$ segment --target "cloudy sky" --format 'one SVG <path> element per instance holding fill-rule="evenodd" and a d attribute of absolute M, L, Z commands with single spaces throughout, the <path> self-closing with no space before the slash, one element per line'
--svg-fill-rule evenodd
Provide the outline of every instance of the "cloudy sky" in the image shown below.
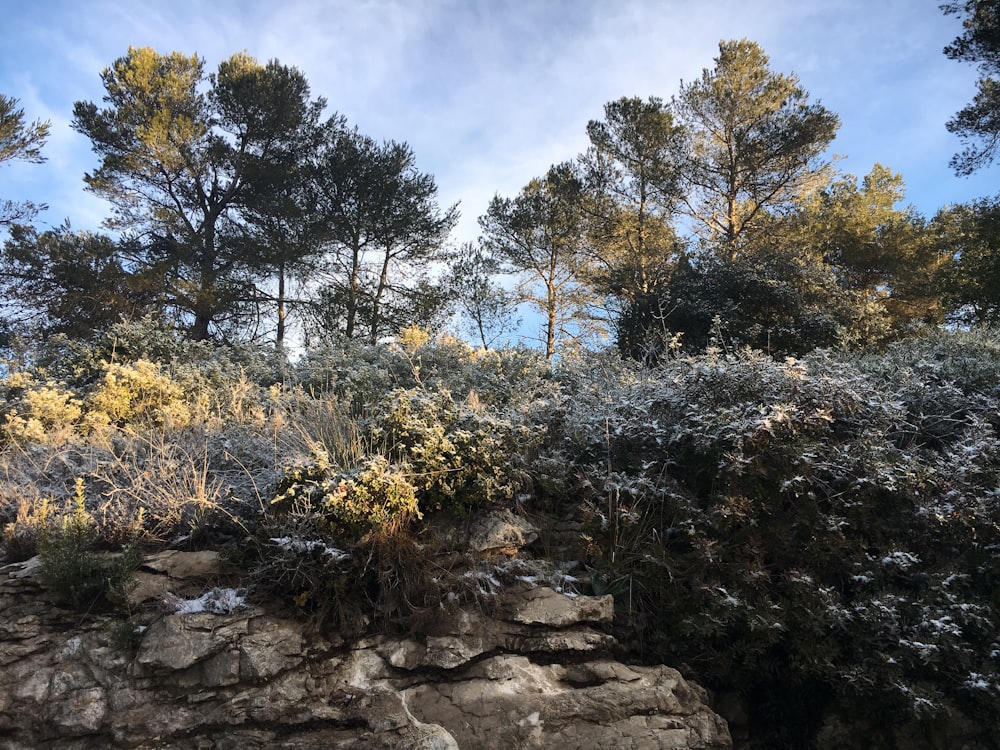
<path fill-rule="evenodd" d="M 970 179 L 954 177 L 947 164 L 959 144 L 943 125 L 973 94 L 975 69 L 946 59 L 941 49 L 960 32 L 960 21 L 940 13 L 938 0 L 281 0 L 6 0 L 0 30 L 0 93 L 18 98 L 30 118 L 50 119 L 53 127 L 44 165 L 0 165 L 0 197 L 49 203 L 41 223 L 54 226 L 68 218 L 76 229 L 97 229 L 108 212 L 104 203 L 83 191 L 82 175 L 98 165 L 86 139 L 69 128 L 74 101 L 101 101 L 100 70 L 135 45 L 200 54 L 211 70 L 232 53 L 245 50 L 262 61 L 274 58 L 303 70 L 316 96 L 372 137 L 409 142 L 420 169 L 436 176 L 443 205 L 461 201 L 457 241 L 476 237 L 476 220 L 493 194 L 513 195 L 531 178 L 586 148 L 586 121 L 600 117 L 604 103 L 622 96 L 670 96 L 712 64 L 720 40 L 745 37 L 761 43 L 776 71 L 796 73 L 811 96 L 841 116 L 842 127 L 832 150 L 843 157 L 839 169 L 861 177 L 878 161 L 903 174 L 910 202 L 927 216 L 943 205 L 996 194 L 996 167 Z"/>

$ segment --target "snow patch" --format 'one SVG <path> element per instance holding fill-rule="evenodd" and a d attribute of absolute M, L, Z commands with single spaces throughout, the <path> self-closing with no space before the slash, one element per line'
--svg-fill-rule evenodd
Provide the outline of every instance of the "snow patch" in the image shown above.
<path fill-rule="evenodd" d="M 217 614 L 230 614 L 247 606 L 244 595 L 232 588 L 215 588 L 195 599 L 185 599 L 169 592 L 164 595 L 164 602 L 173 614 L 183 615 L 204 613 Z"/>

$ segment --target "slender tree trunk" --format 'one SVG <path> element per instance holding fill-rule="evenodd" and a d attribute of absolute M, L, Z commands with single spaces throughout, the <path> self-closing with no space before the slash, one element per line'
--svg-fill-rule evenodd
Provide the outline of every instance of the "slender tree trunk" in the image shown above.
<path fill-rule="evenodd" d="M 283 351 L 284 347 L 286 320 L 285 293 L 285 264 L 281 260 L 278 267 L 277 317 L 276 344 L 278 351 Z"/>
<path fill-rule="evenodd" d="M 383 261 L 377 288 L 372 300 L 371 325 L 371 342 L 374 346 L 377 342 L 381 322 L 380 318 L 381 306 L 381 301 L 384 296 L 388 283 L 388 271 L 390 259 L 390 252 L 387 248 Z"/>
<path fill-rule="evenodd" d="M 356 324 L 360 282 L 359 277 L 360 252 L 356 242 L 352 250 L 351 272 L 349 281 L 345 328 L 345 333 L 348 338 L 353 337 Z"/>
<path fill-rule="evenodd" d="M 205 341 L 209 339 L 210 329 L 215 313 L 215 297 L 217 293 L 217 276 L 215 266 L 214 227 L 206 220 L 205 233 L 200 250 L 199 277 L 199 287 L 195 295 L 194 308 L 194 321 L 190 332 L 191 338 L 197 341 Z"/>
<path fill-rule="evenodd" d="M 545 357 L 548 362 L 551 362 L 554 356 L 556 338 L 557 316 L 557 296 L 555 286 L 550 282 L 546 284 L 547 290 L 547 297 L 546 312 L 547 316 L 546 329 L 546 342 Z"/>

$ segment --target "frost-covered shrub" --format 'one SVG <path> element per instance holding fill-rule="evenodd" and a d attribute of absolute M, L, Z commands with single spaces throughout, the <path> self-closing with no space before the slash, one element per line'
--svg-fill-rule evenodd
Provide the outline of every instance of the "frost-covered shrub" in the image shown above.
<path fill-rule="evenodd" d="M 332 339 L 308 351 L 295 365 L 294 378 L 306 392 L 328 394 L 359 411 L 377 403 L 387 392 L 397 389 L 449 390 L 459 401 L 474 393 L 485 404 L 498 407 L 524 404 L 553 389 L 548 365 L 538 352 L 521 347 L 498 350 L 476 349 L 452 337 L 429 337 L 418 329 L 411 329 L 402 333 L 398 341 L 375 346 L 348 339 Z"/>
<path fill-rule="evenodd" d="M 88 421 L 95 426 L 111 425 L 164 426 L 183 427 L 191 421 L 191 412 L 184 400 L 184 393 L 180 386 L 164 373 L 158 365 L 144 360 L 128 364 L 109 363 L 98 385 L 90 393 L 88 399 Z"/>
<path fill-rule="evenodd" d="M 22 445 L 30 443 L 64 443 L 71 439 L 79 429 L 83 411 L 81 399 L 63 384 L 50 381 L 37 383 L 30 373 L 16 372 L 4 379 L 1 387 L 5 394 L 4 402 L 0 407 L 3 421 L 0 431 L 5 441 Z"/>
<path fill-rule="evenodd" d="M 996 587 L 1000 577 L 1000 454 L 993 416 L 1000 405 L 992 393 L 940 378 L 949 365 L 932 360 L 907 372 L 876 372 L 870 364 L 818 352 L 803 361 L 778 362 L 752 351 L 726 355 L 712 351 L 696 357 L 675 357 L 646 372 L 599 360 L 569 383 L 561 417 L 566 449 L 577 461 L 588 520 L 587 539 L 595 583 L 612 592 L 652 658 L 681 665 L 715 689 L 740 692 L 746 697 L 758 747 L 816 747 L 823 727 L 836 725 L 852 746 L 890 747 L 915 726 L 984 728 L 971 747 L 991 747 L 985 728 L 1000 722 Z M 976 383 L 989 383 L 980 371 Z"/>
<path fill-rule="evenodd" d="M 391 464 L 382 456 L 366 458 L 359 466 L 346 470 L 336 471 L 325 453 L 317 449 L 310 461 L 287 468 L 271 504 L 279 513 L 282 508 L 297 507 L 315 512 L 325 523 L 328 530 L 356 537 L 372 531 L 387 530 L 404 527 L 408 522 L 421 517 L 415 489 L 403 467 Z"/>
<path fill-rule="evenodd" d="M 503 413 L 478 403 L 475 399 L 456 402 L 449 391 L 416 388 L 391 391 L 377 407 L 371 419 L 370 431 L 373 438 L 386 446 L 390 455 L 407 466 L 415 486 L 419 488 L 421 505 L 426 511 L 447 507 L 458 510 L 512 499 L 523 489 L 526 479 L 523 460 L 540 441 L 544 434 L 543 427 L 527 425 L 518 412 L 507 410 Z"/>
<path fill-rule="evenodd" d="M 985 394 L 996 395 L 1000 385 L 1000 337 L 997 332 L 985 329 L 963 330 L 950 330 L 928 329 L 913 337 L 891 344 L 883 354 L 857 357 L 859 368 L 890 384 L 909 377 L 915 372 L 937 382 L 951 383 L 967 394 Z"/>
<path fill-rule="evenodd" d="M 415 490 L 399 466 L 388 463 L 384 457 L 370 457 L 353 470 L 338 470 L 318 451 L 311 460 L 287 469 L 278 494 L 256 522 L 254 533 L 240 543 L 234 552 L 238 562 L 248 570 L 258 591 L 274 596 L 313 619 L 321 627 L 335 627 L 339 635 L 367 633 L 374 627 L 409 627 L 416 610 L 441 607 L 443 595 L 439 581 L 440 570 L 430 562 L 435 554 L 419 546 L 407 525 L 421 517 Z"/>

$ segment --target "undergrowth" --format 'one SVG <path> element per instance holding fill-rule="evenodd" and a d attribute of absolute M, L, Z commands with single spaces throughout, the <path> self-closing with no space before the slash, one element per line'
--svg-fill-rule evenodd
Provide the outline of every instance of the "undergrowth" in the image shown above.
<path fill-rule="evenodd" d="M 140 323 L 92 344 L 52 341 L 31 357 L 10 364 L 0 387 L 0 522 L 6 559 L 23 559 L 41 549 L 53 590 L 66 604 L 84 609 L 118 597 L 103 554 L 136 539 L 145 547 L 221 547 L 259 592 L 340 633 L 419 628 L 422 616 L 465 602 L 485 603 L 487 590 L 505 583 L 500 570 L 467 576 L 479 562 L 440 544 L 428 530 L 442 517 L 462 521 L 497 507 L 583 524 L 578 547 L 570 551 L 590 569 L 590 591 L 615 596 L 618 631 L 634 658 L 671 664 L 716 691 L 742 695 L 751 717 L 752 745 L 760 748 L 941 747 L 945 737 L 972 747 L 994 747 L 990 727 L 1000 724 L 1000 605 L 995 594 L 1000 583 L 1000 343 L 991 332 L 935 332 L 893 345 L 877 356 L 818 350 L 797 360 L 777 360 L 752 350 L 674 351 L 652 367 L 624 361 L 612 352 L 579 352 L 551 366 L 529 350 L 477 351 L 453 339 L 409 333 L 380 347 L 332 340 L 283 368 L 245 350 L 211 350 L 160 332 L 146 336 Z"/>

